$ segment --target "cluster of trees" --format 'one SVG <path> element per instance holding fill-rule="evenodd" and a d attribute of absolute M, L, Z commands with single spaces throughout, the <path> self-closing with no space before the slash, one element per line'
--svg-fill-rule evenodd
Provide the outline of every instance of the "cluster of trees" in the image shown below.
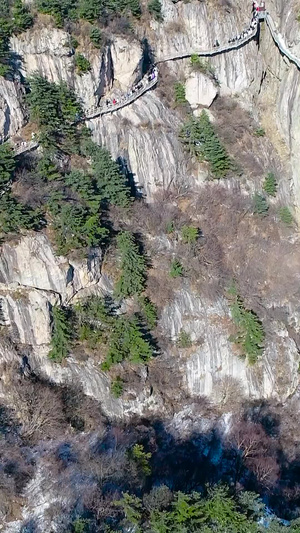
<path fill-rule="evenodd" d="M 108 230 L 102 226 L 99 212 L 94 213 L 88 206 L 84 206 L 79 202 L 68 203 L 66 196 L 54 193 L 50 197 L 48 204 L 49 211 L 52 217 L 52 222 L 55 235 L 55 240 L 58 253 L 65 255 L 76 249 L 80 250 L 100 245 L 104 242 L 108 234 Z"/>
<path fill-rule="evenodd" d="M 149 13 L 153 15 L 155 19 L 159 22 L 163 22 L 162 8 L 160 0 L 150 0 L 148 4 L 148 9 Z"/>
<path fill-rule="evenodd" d="M 189 152 L 191 154 L 201 160 L 208 161 L 212 173 L 215 178 L 224 178 L 233 167 L 233 164 L 226 150 L 219 139 L 210 121 L 207 113 L 203 111 L 199 118 L 189 117 L 185 124 L 181 129 L 179 135 L 180 140 Z"/>
<path fill-rule="evenodd" d="M 30 92 L 27 97 L 27 101 L 29 106 L 31 120 L 37 123 L 40 132 L 39 137 L 39 142 L 46 149 L 46 154 L 53 153 L 59 149 L 67 153 L 73 153 L 79 150 L 79 138 L 80 138 L 76 124 L 83 115 L 82 108 L 76 97 L 75 93 L 63 82 L 57 84 L 50 82 L 42 76 L 38 74 L 29 79 L 30 88 Z"/>
<path fill-rule="evenodd" d="M 125 531 L 132 526 L 136 532 L 146 531 L 150 533 L 196 533 L 213 531 L 219 533 L 230 531 L 232 533 L 261 533 L 265 531 L 278 533 L 287 529 L 294 533 L 298 533 L 300 529 L 300 522 L 296 519 L 288 529 L 275 518 L 263 518 L 266 514 L 266 509 L 258 495 L 252 492 L 243 492 L 233 495 L 225 485 L 221 485 L 207 488 L 204 494 L 197 492 L 190 493 L 178 492 L 172 492 L 165 484 L 155 488 L 143 499 L 128 493 L 124 493 L 122 499 L 115 503 L 122 508 L 125 517 L 120 531 Z M 119 531 L 114 528 L 110 531 Z"/>
<path fill-rule="evenodd" d="M 107 150 L 96 145 L 90 140 L 89 131 L 78 123 L 82 115 L 82 109 L 74 93 L 65 83 L 55 84 L 38 75 L 30 79 L 30 91 L 28 98 L 31 119 L 38 125 L 39 130 L 38 139 L 43 148 L 42 157 L 30 162 L 29 168 L 21 161 L 17 164 L 13 151 L 7 144 L 1 146 L 0 180 L 1 194 L 0 201 L 1 205 L 0 224 L 2 233 L 16 232 L 21 228 L 38 230 L 45 226 L 46 222 L 51 224 L 58 253 L 67 254 L 73 250 L 80 250 L 84 253 L 87 247 L 96 246 L 107 241 L 110 233 L 102 222 L 103 214 L 111 204 L 125 209 L 131 205 L 130 190 L 127 178 Z M 33 185 L 33 193 L 29 199 L 34 206 L 36 191 L 40 190 L 39 206 L 34 208 L 20 202 L 12 193 L 11 188 L 15 180 L 22 184 L 22 180 L 29 180 Z M 73 153 L 84 162 L 85 172 L 70 163 Z"/>
<path fill-rule="evenodd" d="M 43 148 L 43 154 L 31 171 L 32 181 L 43 190 L 43 198 L 40 211 L 48 214 L 47 220 L 51 222 L 58 253 L 66 254 L 74 250 L 84 250 L 88 247 L 95 246 L 105 242 L 109 235 L 109 231 L 102 222 L 103 213 L 112 204 L 126 209 L 131 203 L 129 182 L 107 150 L 96 145 L 90 140 L 88 129 L 79 123 L 82 113 L 82 109 L 74 93 L 65 83 L 54 84 L 37 74 L 30 79 L 30 91 L 28 98 L 31 119 L 39 126 L 39 141 Z M 85 172 L 71 164 L 71 154 L 76 154 L 85 164 Z M 38 229 L 37 224 L 28 222 L 27 226 Z M 4 165 L 9 165 L 4 160 Z M 11 209 L 17 210 L 12 205 Z"/>
<path fill-rule="evenodd" d="M 235 343 L 240 346 L 243 356 L 247 357 L 249 364 L 254 364 L 262 354 L 264 347 L 265 334 L 263 326 L 257 315 L 253 311 L 246 308 L 242 298 L 238 294 L 235 286 L 232 286 L 229 291 L 230 297 L 231 298 L 230 307 L 232 318 L 237 330 L 236 334 L 230 336 L 230 341 Z"/>
<path fill-rule="evenodd" d="M 298 426 L 294 416 L 296 403 L 284 407 L 266 402 L 253 402 L 231 416 L 225 436 L 220 421 L 222 417 L 205 404 L 199 404 L 195 416 L 210 416 L 210 428 L 177 439 L 163 419 L 139 419 L 118 425 L 101 414 L 101 406 L 91 398 L 85 396 L 77 383 L 59 386 L 40 378 L 32 371 L 20 377 L 17 363 L 10 363 L 1 369 L 6 377 L 4 385 L 9 393 L 2 398 L 12 409 L 7 409 L 0 405 L 0 466 L 2 473 L 0 512 L 10 521 L 15 514 L 20 515 L 18 504 L 27 506 L 25 484 L 40 471 L 44 497 L 55 492 L 56 498 L 44 519 L 43 529 L 71 532 L 77 531 L 107 533 L 111 531 L 130 531 L 156 533 L 224 532 L 241 533 L 299 533 L 299 521 L 295 520 L 299 512 L 298 467 Z M 90 325 L 102 324 L 111 312 L 101 299 L 90 298 L 80 304 L 76 313 L 82 317 L 82 324 L 88 320 Z M 122 394 L 123 382 L 119 375 L 113 382 L 114 395 Z M 272 510 L 290 521 L 284 524 L 272 514 Z M 55 312 L 57 322 L 65 323 L 63 319 Z M 247 490 L 260 492 L 263 502 L 257 494 Z"/>
<path fill-rule="evenodd" d="M 113 221 L 109 219 L 109 211 L 112 205 L 124 212 L 132 205 L 128 180 L 108 151 L 92 142 L 86 130 L 76 123 L 83 112 L 73 92 L 63 83 L 56 85 L 37 75 L 30 80 L 31 91 L 28 96 L 31 117 L 39 127 L 39 136 L 43 149 L 42 156 L 26 162 L 26 157 L 18 179 L 28 181 L 33 185 L 33 194 L 29 198 L 34 203 L 36 190 L 41 191 L 38 196 L 39 208 L 25 207 L 12 197 L 10 190 L 16 167 L 16 160 L 9 145 L 1 145 L 0 184 L 3 193 L 0 198 L 1 207 L 0 223 L 3 231 L 16 231 L 16 219 L 20 227 L 38 229 L 47 223 L 51 225 L 51 234 L 55 240 L 57 252 L 64 255 L 76 250 L 82 255 L 88 248 L 111 243 L 116 234 L 116 247 L 120 257 L 120 272 L 115 291 L 116 299 L 134 297 L 137 312 L 127 315 L 120 315 L 107 306 L 101 299 L 91 299 L 73 308 L 62 308 L 54 306 L 52 310 L 52 339 L 49 357 L 59 363 L 69 354 L 75 343 L 81 343 L 90 350 L 100 350 L 104 368 L 108 370 L 111 366 L 126 360 L 135 363 L 147 363 L 155 351 L 151 331 L 155 328 L 157 317 L 155 306 L 144 294 L 147 272 L 147 264 L 141 245 L 130 231 L 115 231 Z M 117 381 L 114 386 L 115 394 L 121 393 L 121 383 Z"/>
<path fill-rule="evenodd" d="M 12 73 L 10 42 L 10 38 L 12 34 L 18 34 L 32 26 L 33 22 L 33 18 L 27 5 L 23 4 L 22 0 L 16 0 L 12 1 L 6 0 L 0 0 L 0 76 L 6 76 Z"/>
<path fill-rule="evenodd" d="M 265 217 L 268 215 L 270 206 L 268 201 L 267 196 L 272 197 L 276 197 L 278 187 L 278 183 L 276 178 L 273 172 L 269 172 L 266 177 L 263 184 L 263 193 L 258 192 L 254 194 L 253 199 L 253 212 L 261 216 Z M 288 206 L 283 206 L 279 208 L 278 214 L 281 221 L 285 224 L 289 226 L 293 224 L 294 220 L 293 216 Z"/>
<path fill-rule="evenodd" d="M 102 365 L 102 370 L 108 370 L 114 365 L 126 360 L 135 364 L 145 364 L 154 356 L 155 349 L 150 331 L 156 326 L 156 315 L 154 306 L 149 300 L 141 297 L 140 311 L 133 314 L 121 314 L 117 312 L 114 304 L 96 296 L 92 296 L 67 309 L 54 306 L 52 310 L 52 348 L 49 354 L 50 358 L 57 362 L 61 362 L 69 353 L 72 347 L 79 342 L 87 346 L 89 350 L 101 351 L 101 355 L 106 357 Z M 118 379 L 114 386 L 114 393 L 120 393 L 121 383 Z"/>
<path fill-rule="evenodd" d="M 135 17 L 139 17 L 141 14 L 141 8 L 139 0 L 65 0 L 62 2 L 58 2 L 55 0 L 36 0 L 36 7 L 40 12 L 52 15 L 54 18 L 57 26 L 62 27 L 65 20 L 77 20 L 81 18 L 90 22 L 93 23 L 97 21 L 106 21 L 109 17 L 124 14 L 131 14 Z"/>
<path fill-rule="evenodd" d="M 17 233 L 21 228 L 39 230 L 44 226 L 45 222 L 42 212 L 38 209 L 34 210 L 28 205 L 21 203 L 15 196 L 12 191 L 12 186 L 15 179 L 16 163 L 14 156 L 14 153 L 10 146 L 6 144 L 2 144 L 0 147 L 0 234 L 3 239 L 4 235 L 2 234 Z"/>

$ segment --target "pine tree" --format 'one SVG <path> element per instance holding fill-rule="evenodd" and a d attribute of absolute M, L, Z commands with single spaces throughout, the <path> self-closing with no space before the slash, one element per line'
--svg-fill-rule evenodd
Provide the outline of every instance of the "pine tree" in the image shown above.
<path fill-rule="evenodd" d="M 16 167 L 16 164 L 13 151 L 9 144 L 5 143 L 5 144 L 0 145 L 0 192 L 4 190 L 9 182 L 13 179 L 13 175 Z"/>
<path fill-rule="evenodd" d="M 160 0 L 150 0 L 148 4 L 148 11 L 154 16 L 157 21 L 161 22 L 163 19 L 161 9 L 161 4 Z"/>
<path fill-rule="evenodd" d="M 77 71 L 78 74 L 81 75 L 91 70 L 91 65 L 89 60 L 82 54 L 75 54 L 75 64 Z"/>
<path fill-rule="evenodd" d="M 31 92 L 27 97 L 30 109 L 32 120 L 36 121 L 40 126 L 55 127 L 59 127 L 59 119 L 60 115 L 59 102 L 59 91 L 58 86 L 50 82 L 44 77 L 39 75 L 35 75 L 29 80 Z"/>
<path fill-rule="evenodd" d="M 59 27 L 63 27 L 64 20 L 69 19 L 76 20 L 77 16 L 77 0 L 36 0 L 36 6 L 38 10 L 42 13 L 48 14 L 53 16 L 56 24 Z"/>
<path fill-rule="evenodd" d="M 174 85 L 175 102 L 180 104 L 181 103 L 183 104 L 187 102 L 186 100 L 185 87 L 182 83 L 178 82 L 177 81 Z"/>
<path fill-rule="evenodd" d="M 31 119 L 37 123 L 40 129 L 39 141 L 47 150 L 56 149 L 60 144 L 64 144 L 64 150 L 72 153 L 78 149 L 79 140 L 75 123 L 82 117 L 82 110 L 81 106 L 77 100 L 74 92 L 67 87 L 66 83 L 62 82 L 58 85 L 37 74 L 32 77 L 29 81 L 31 91 L 27 98 L 29 104 Z"/>
<path fill-rule="evenodd" d="M 197 241 L 199 232 L 198 228 L 191 226 L 184 225 L 181 230 L 181 234 L 183 242 L 190 244 L 194 243 Z"/>
<path fill-rule="evenodd" d="M 123 493 L 122 499 L 114 503 L 122 508 L 126 518 L 130 524 L 134 524 L 136 526 L 139 524 L 142 516 L 142 504 L 141 499 L 136 496 L 132 495 L 128 493 Z M 137 533 L 141 530 L 135 527 L 134 530 Z"/>
<path fill-rule="evenodd" d="M 222 178 L 226 176 L 228 172 L 233 166 L 232 162 L 226 150 L 220 141 L 212 125 L 206 112 L 204 110 L 198 119 L 190 117 L 184 126 L 180 129 L 179 137 L 190 153 L 195 156 L 200 160 L 204 160 L 209 163 L 213 174 L 216 178 Z"/>
<path fill-rule="evenodd" d="M 102 34 L 99 28 L 95 27 L 94 27 L 90 29 L 90 34 L 89 36 L 91 41 L 95 47 L 96 48 L 101 48 L 102 44 L 103 44 L 102 35 Z"/>
<path fill-rule="evenodd" d="M 51 345 L 52 347 L 48 355 L 50 359 L 52 359 L 56 362 L 60 362 L 67 356 L 69 352 L 71 339 L 70 326 L 68 322 L 67 315 L 65 310 L 57 306 L 53 306 L 52 311 L 52 318 L 53 320 Z"/>
<path fill-rule="evenodd" d="M 92 166 L 95 183 L 98 196 L 105 202 L 121 207 L 127 207 L 130 203 L 130 189 L 127 181 L 120 169 L 119 165 L 113 160 L 109 151 L 96 145 L 89 140 L 85 145 L 84 150 L 86 154 L 92 158 Z"/>
<path fill-rule="evenodd" d="M 117 318 L 112 326 L 109 342 L 109 347 L 105 362 L 102 366 L 103 370 L 109 370 L 111 366 L 126 360 L 136 364 L 140 363 L 144 364 L 148 362 L 153 355 L 153 350 L 148 340 L 144 337 L 144 333 L 139 325 L 137 318 L 134 316 L 130 318 L 124 317 Z"/>
<path fill-rule="evenodd" d="M 248 358 L 249 364 L 254 364 L 262 353 L 264 348 L 264 344 L 265 334 L 263 326 L 256 314 L 251 310 L 246 309 L 242 300 L 238 294 L 233 295 L 233 299 L 230 308 L 233 320 L 237 327 L 237 334 L 230 337 L 231 341 L 241 346 L 242 354 Z"/>
<path fill-rule="evenodd" d="M 292 225 L 293 221 L 294 221 L 293 216 L 290 210 L 287 206 L 284 206 L 279 209 L 279 214 L 281 221 L 285 223 L 287 225 Z"/>
<path fill-rule="evenodd" d="M 65 176 L 65 183 L 83 199 L 89 207 L 93 213 L 98 212 L 100 207 L 101 201 L 101 197 L 98 192 L 94 177 L 85 172 L 75 169 Z"/>
<path fill-rule="evenodd" d="M 138 469 L 143 475 L 148 476 L 151 474 L 151 466 L 150 468 L 149 462 L 152 456 L 152 455 L 149 451 L 148 453 L 144 451 L 144 446 L 140 444 L 136 444 L 129 450 L 128 455 L 129 459 L 133 461 L 136 465 Z"/>
<path fill-rule="evenodd" d="M 18 233 L 21 228 L 39 230 L 46 224 L 42 214 L 39 210 L 34 211 L 31 207 L 21 203 L 8 191 L 0 196 L 0 232 L 7 233 Z"/>
<path fill-rule="evenodd" d="M 158 316 L 157 315 L 157 309 L 155 305 L 153 304 L 149 298 L 141 296 L 138 301 L 139 301 L 140 306 L 141 310 L 142 313 L 145 318 L 147 325 L 149 329 L 153 329 L 156 325 Z"/>
<path fill-rule="evenodd" d="M 180 277 L 183 276 L 184 270 L 182 265 L 179 260 L 175 259 L 173 261 L 172 259 L 170 271 L 169 273 L 172 278 Z"/>
<path fill-rule="evenodd" d="M 111 386 L 111 391 L 112 395 L 116 398 L 120 398 L 122 396 L 124 387 L 124 383 L 121 377 L 119 376 L 117 376 L 115 380 L 112 381 Z"/>
<path fill-rule="evenodd" d="M 180 331 L 177 341 L 177 346 L 184 349 L 189 347 L 192 346 L 192 342 L 190 334 L 188 333 L 182 328 Z"/>
<path fill-rule="evenodd" d="M 256 193 L 253 197 L 253 212 L 262 216 L 268 216 L 269 206 L 266 199 L 262 194 Z"/>
<path fill-rule="evenodd" d="M 278 186 L 277 181 L 274 174 L 270 172 L 271 173 L 268 173 L 265 179 L 263 186 L 263 190 L 270 196 L 275 197 L 277 192 L 277 188 Z"/>
<path fill-rule="evenodd" d="M 37 167 L 37 171 L 42 180 L 46 182 L 61 179 L 61 174 L 58 169 L 56 164 L 55 163 L 51 158 L 49 155 L 43 155 L 43 156 L 38 162 Z"/>
<path fill-rule="evenodd" d="M 118 234 L 117 241 L 118 248 L 121 254 L 121 276 L 117 283 L 115 292 L 118 297 L 129 297 L 142 292 L 144 288 L 146 276 L 146 265 L 145 260 L 138 247 L 132 234 L 126 230 Z"/>
<path fill-rule="evenodd" d="M 78 205 L 63 203 L 60 205 L 51 203 L 50 209 L 55 217 L 53 223 L 58 253 L 65 254 L 72 250 L 89 246 L 98 246 L 107 235 L 107 230 L 101 226 L 100 218 L 98 214 L 91 214 L 88 208 L 86 208 L 79 204 Z"/>
<path fill-rule="evenodd" d="M 11 59 L 10 43 L 11 29 L 11 23 L 6 19 L 2 18 L 0 13 L 0 76 L 4 76 L 8 75 L 11 71 L 10 61 Z"/>

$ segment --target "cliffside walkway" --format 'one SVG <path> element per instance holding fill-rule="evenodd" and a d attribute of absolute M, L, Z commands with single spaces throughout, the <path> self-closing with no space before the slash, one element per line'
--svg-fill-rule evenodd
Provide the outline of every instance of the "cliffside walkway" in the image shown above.
<path fill-rule="evenodd" d="M 82 122 L 90 120 L 106 114 L 113 113 L 131 104 L 155 86 L 158 82 L 159 74 L 158 69 L 155 76 L 150 82 L 147 75 L 142 79 L 142 87 L 134 92 L 122 97 L 120 101 L 99 107 L 95 107 L 89 110 L 84 117 L 77 121 Z M 167 62 L 187 58 L 196 55 L 202 57 L 209 57 L 218 55 L 238 49 L 250 42 L 257 34 L 259 26 L 258 24 L 248 35 L 241 39 L 233 41 L 224 45 L 217 46 L 206 50 L 188 50 L 184 52 L 179 52 L 170 56 L 165 57 L 156 61 L 156 65 Z M 300 71 L 300 59 L 290 52 L 282 36 L 278 31 L 272 18 L 269 12 L 264 12 L 259 15 L 259 20 L 265 20 L 274 41 L 281 53 L 297 66 Z M 15 148 L 15 154 L 18 155 L 31 151 L 38 147 L 38 144 L 35 140 L 27 143 L 23 143 Z"/>
<path fill-rule="evenodd" d="M 157 60 L 155 64 L 158 64 L 174 60 L 183 59 L 195 55 L 205 57 L 213 56 L 228 52 L 232 50 L 238 49 L 246 44 L 256 36 L 258 29 L 258 25 L 248 36 L 238 41 L 222 46 L 216 47 L 206 50 L 191 50 L 184 52 L 179 52 L 170 56 Z M 102 115 L 114 112 L 132 103 L 142 95 L 156 85 L 158 81 L 158 75 L 153 80 L 144 86 L 144 87 L 129 97 L 125 98 L 121 101 L 114 105 L 112 104 L 101 107 L 96 107 L 89 110 L 83 120 L 90 120 Z"/>
<path fill-rule="evenodd" d="M 191 50 L 184 52 L 178 52 L 178 53 L 159 60 L 155 64 L 163 63 L 169 61 L 187 58 L 193 55 L 204 57 L 214 56 L 228 52 L 234 50 L 239 49 L 253 39 L 256 35 L 258 30 L 258 25 L 248 36 L 238 41 L 232 42 L 225 45 L 206 50 Z"/>
<path fill-rule="evenodd" d="M 283 38 L 276 28 L 275 24 L 270 14 L 267 11 L 265 18 L 266 24 L 267 24 L 273 39 L 276 44 L 283 55 L 287 57 L 290 61 L 294 63 L 300 71 L 300 59 L 290 52 L 288 47 L 285 43 Z"/>
<path fill-rule="evenodd" d="M 153 80 L 139 90 L 138 90 L 133 94 L 114 105 L 112 104 L 101 107 L 95 107 L 88 111 L 88 113 L 81 121 L 89 120 L 108 113 L 114 112 L 132 103 L 136 100 L 143 94 L 149 90 L 157 84 L 158 80 L 158 74 Z"/>

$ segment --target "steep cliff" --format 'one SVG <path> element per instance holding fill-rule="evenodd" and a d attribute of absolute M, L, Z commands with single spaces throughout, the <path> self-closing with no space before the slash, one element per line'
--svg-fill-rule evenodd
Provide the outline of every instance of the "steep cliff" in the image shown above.
<path fill-rule="evenodd" d="M 29 120 L 24 79 L 38 72 L 52 82 L 65 81 L 76 93 L 86 115 L 105 100 L 120 97 L 145 74 L 152 61 L 159 64 L 158 86 L 118 111 L 85 121 L 96 143 L 107 148 L 118 163 L 135 196 L 126 208 L 105 201 L 104 223 L 110 239 L 101 241 L 101 247 L 88 247 L 62 257 L 54 244 L 55 223 L 60 210 L 50 216 L 45 207 L 51 192 L 56 193 L 71 168 L 83 170 L 92 182 L 93 157 L 71 152 L 54 159 L 59 175 L 57 189 L 48 187 L 47 177 L 39 180 L 35 155 L 23 159 L 28 180 L 24 187 L 20 170 L 11 189 L 19 200 L 24 194 L 32 209 L 45 210 L 45 229 L 24 231 L 17 235 L 3 235 L 0 250 L 0 400 L 16 421 L 4 434 L 24 445 L 22 460 L 16 455 L 15 465 L 21 463 L 26 455 L 27 471 L 21 472 L 15 511 L 0 509 L 4 532 L 60 530 L 69 526 L 68 518 L 80 516 L 90 494 L 93 505 L 95 478 L 107 479 L 107 492 L 116 490 L 109 477 L 119 447 L 129 450 L 134 442 L 145 442 L 154 452 L 192 434 L 192 440 L 184 443 L 190 461 L 190 445 L 196 434 L 198 456 L 209 457 L 212 472 L 220 466 L 223 452 L 226 462 L 237 457 L 235 445 L 228 452 L 226 439 L 238 414 L 266 426 L 263 461 L 266 465 L 279 432 L 290 433 L 276 412 L 264 413 L 264 406 L 291 406 L 293 418 L 299 409 L 300 322 L 299 295 L 299 237 L 296 222 L 280 220 L 280 207 L 288 205 L 295 218 L 300 221 L 300 131 L 298 121 L 300 109 L 299 70 L 278 52 L 266 24 L 262 22 L 257 38 L 235 50 L 202 59 L 196 68 L 189 58 L 165 62 L 165 58 L 189 50 L 211 49 L 217 39 L 221 44 L 249 25 L 252 2 L 161 0 L 161 19 L 158 23 L 145 9 L 140 20 L 122 31 L 107 20 L 101 27 L 104 36 L 101 49 L 93 47 L 89 34 L 91 24 L 81 21 L 65 27 L 76 29 L 77 48 L 70 31 L 56 27 L 51 16 L 38 14 L 32 28 L 11 38 L 16 71 L 14 81 L 0 77 L 0 143 L 12 137 L 18 143 L 38 131 L 38 124 Z M 92 295 L 104 297 L 110 305 L 114 298 L 113 318 L 137 316 L 142 323 L 143 335 L 154 344 L 153 357 L 145 363 L 119 358 L 109 371 L 103 364 L 108 344 L 99 342 L 96 348 L 77 335 L 66 356 L 59 363 L 48 358 L 54 329 L 54 308 L 72 311 L 71 332 L 78 327 L 74 306 Z M 207 161 L 189 155 L 179 137 L 180 127 L 191 116 L 200 117 L 203 107 L 234 164 L 228 179 L 213 180 Z M 117 298 L 115 290 L 121 263 L 115 237 L 122 230 L 130 230 L 145 261 L 146 274 L 139 297 Z M 236 281 L 244 307 L 265 334 L 254 365 L 240 348 L 232 303 L 228 289 Z M 291 51 L 300 58 L 300 32 L 293 0 L 269 0 L 267 7 Z M 67 419 L 58 430 L 50 417 L 34 437 L 26 435 L 22 409 L 36 401 Z M 263 181 L 270 171 L 276 178 L 276 194 L 267 198 L 268 206 L 255 206 L 255 193 L 264 194 Z M 145 296 L 155 303 L 158 315 L 150 332 L 139 299 Z M 79 74 L 75 58 L 80 52 L 90 61 L 90 71 Z M 178 81 L 187 101 L 176 102 L 174 88 Z M 69 182 L 68 199 L 75 204 L 78 192 Z M 107 451 L 107 458 L 94 474 L 94 455 L 102 459 Z M 89 402 L 84 422 L 77 403 Z M 61 506 L 67 521 L 59 523 L 55 508 Z M 99 418 L 107 417 L 107 435 Z M 4 475 L 15 475 L 10 462 Z M 78 496 L 85 490 L 88 495 L 84 504 Z M 133 439 L 129 436 L 135 423 L 139 424 Z M 88 474 L 80 466 L 87 456 Z M 267 494 L 271 485 L 259 480 Z M 285 442 L 275 460 L 286 451 Z M 96 318 L 91 326 L 98 326 L 102 319 Z M 257 477 L 261 463 L 250 479 Z M 103 495 L 99 509 L 107 503 Z M 87 194 L 83 206 L 92 200 Z M 160 482 L 165 483 L 163 466 Z M 293 440 L 298 444 L 297 428 Z M 108 321 L 109 332 L 115 327 Z"/>
<path fill-rule="evenodd" d="M 157 61 L 180 51 L 211 48 L 216 39 L 224 43 L 249 23 L 250 7 L 240 9 L 239 3 L 219 10 L 206 3 L 174 3 L 164 0 L 162 4 L 163 23 L 153 21 L 138 28 L 135 39 L 116 36 L 100 51 L 94 49 L 82 33 L 79 46 L 91 62 L 91 71 L 83 75 L 76 73 L 74 54 L 68 32 L 53 27 L 50 17 L 40 17 L 34 28 L 12 39 L 12 48 L 20 59 L 19 66 L 24 77 L 37 71 L 52 81 L 64 80 L 75 89 L 86 111 L 97 105 L 100 96 L 123 93 L 140 74 L 145 51 L 141 39 L 146 39 Z M 218 55 L 209 60 L 218 85 L 206 73 L 192 73 L 189 59 L 170 62 L 162 68 L 161 85 L 164 75 L 186 82 L 186 94 L 196 115 L 203 105 L 209 106 L 217 95 L 233 97 L 256 118 L 260 117 L 272 143 L 262 140 L 261 162 L 280 164 L 285 176 L 280 185 L 286 199 L 290 197 L 288 152 L 291 156 L 291 174 L 296 207 L 299 203 L 297 173 L 299 136 L 296 117 L 299 100 L 296 67 L 284 61 L 272 42 L 267 28 L 262 27 L 259 48 L 254 41 L 236 51 Z M 42 367 L 50 337 L 50 307 L 57 302 L 64 304 L 92 289 L 100 291 L 112 282 L 101 277 L 101 255 L 96 249 L 83 263 L 55 256 L 46 236 L 23 237 L 20 242 L 3 244 L 0 265 L 2 324 L 11 329 L 13 341 L 34 347 L 36 366 Z M 283 399 L 294 392 L 298 382 L 297 374 L 298 354 L 296 346 L 283 325 L 272 326 L 277 333 L 257 368 L 252 370 L 236 357 L 226 334 L 216 322 L 228 319 L 229 313 L 222 302 L 204 303 L 189 291 L 180 295 L 163 310 L 161 324 L 169 336 L 176 338 L 185 315 L 196 315 L 195 323 L 187 321 L 187 328 L 193 336 L 203 338 L 203 343 L 181 367 L 187 388 L 192 394 L 211 394 L 215 381 L 228 375 L 241 380 L 245 393 L 258 397 L 274 395 Z M 178 139 L 178 132 L 182 119 L 178 112 L 167 105 L 159 89 L 144 95 L 131 105 L 117 112 L 87 122 L 97 143 L 107 146 L 114 158 L 118 158 L 133 178 L 137 188 L 150 201 L 157 191 L 175 188 L 180 192 L 202 185 L 207 175 L 206 166 L 190 164 Z M 18 132 L 25 120 L 20 87 L 2 79 L 1 97 L 3 101 L 2 138 Z M 89 369 L 87 364 L 79 365 L 69 359 L 70 376 L 80 373 L 86 392 L 103 399 L 105 392 L 98 393 L 106 379 Z M 277 23 L 282 25 L 287 39 L 297 28 L 290 8 L 278 15 L 282 5 L 270 3 L 269 8 Z M 61 381 L 64 372 L 46 362 L 43 370 L 55 380 Z M 285 367 L 286 384 L 280 382 L 281 353 Z M 256 188 L 249 179 L 245 189 L 251 191 Z M 290 44 L 296 54 L 299 46 L 295 40 Z M 273 129 L 274 117 L 280 133 Z M 271 143 L 277 150 L 275 160 Z M 212 117 L 218 113 L 212 109 Z"/>

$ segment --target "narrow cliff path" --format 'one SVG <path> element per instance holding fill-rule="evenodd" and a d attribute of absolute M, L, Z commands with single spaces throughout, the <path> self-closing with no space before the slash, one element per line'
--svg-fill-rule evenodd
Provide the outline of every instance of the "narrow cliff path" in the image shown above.
<path fill-rule="evenodd" d="M 275 43 L 278 47 L 281 53 L 285 56 L 292 62 L 296 65 L 299 70 L 300 70 L 300 59 L 290 52 L 282 36 L 278 31 L 276 28 L 275 24 L 270 14 L 267 11 L 265 18 L 266 23 L 269 29 L 273 39 Z"/>
<path fill-rule="evenodd" d="M 265 20 L 275 44 L 277 45 L 281 53 L 285 56 L 300 69 L 300 59 L 290 52 L 282 36 L 278 31 L 272 18 L 269 12 L 261 11 L 257 13 L 257 23 L 254 27 L 251 20 L 250 28 L 243 37 L 239 36 L 229 40 L 227 44 L 215 46 L 211 49 L 205 50 L 189 50 L 172 55 L 158 60 L 155 64 L 155 71 L 154 75 L 149 82 L 148 73 L 140 82 L 141 87 L 135 90 L 130 90 L 125 96 L 121 97 L 120 101 L 110 102 L 101 107 L 96 107 L 89 109 L 84 117 L 78 120 L 78 122 L 84 122 L 98 117 L 107 114 L 113 113 L 131 104 L 155 86 L 158 82 L 159 76 L 159 72 L 156 65 L 170 61 L 187 58 L 196 55 L 202 57 L 209 57 L 218 55 L 238 49 L 247 44 L 257 35 L 259 27 L 259 22 Z M 34 141 L 26 142 L 15 148 L 16 156 L 38 148 L 38 142 Z"/>

